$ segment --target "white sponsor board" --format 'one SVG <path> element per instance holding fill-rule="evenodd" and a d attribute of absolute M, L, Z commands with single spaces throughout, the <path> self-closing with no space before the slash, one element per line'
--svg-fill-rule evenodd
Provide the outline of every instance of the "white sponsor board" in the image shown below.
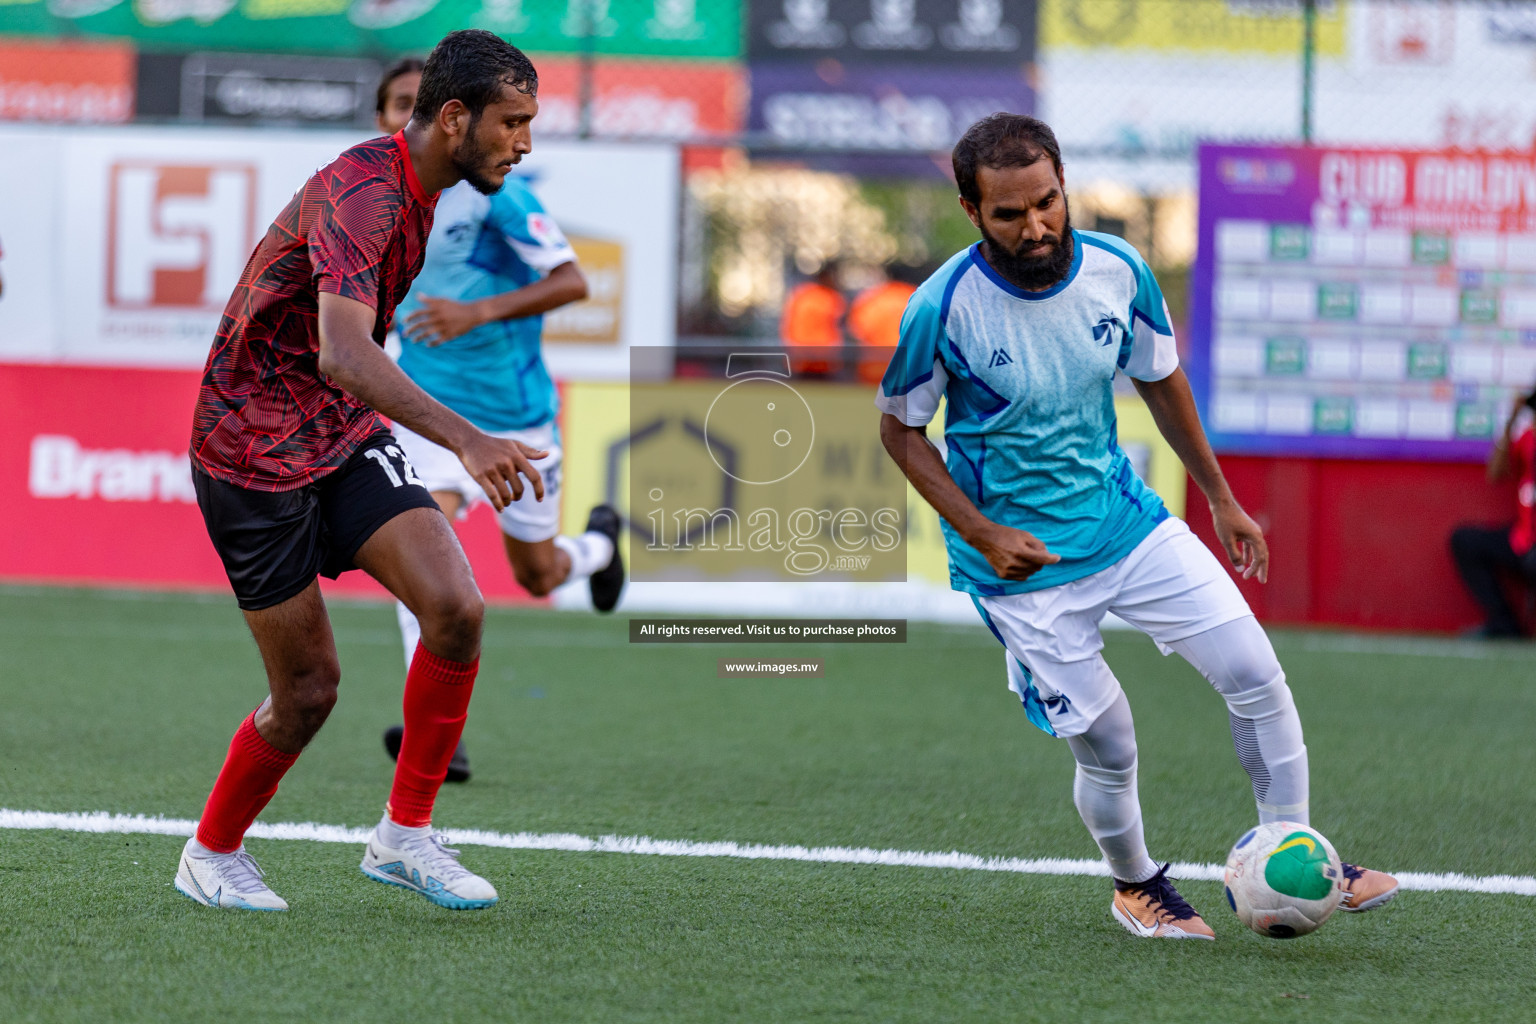
<path fill-rule="evenodd" d="M 1492 0 L 1434 3 L 1424 0 L 1353 0 L 1341 4 L 1344 42 L 1331 53 L 1325 46 L 1316 61 L 1313 100 L 1314 138 L 1319 144 L 1527 151 L 1536 139 L 1536 10 Z M 1127 48 L 1106 31 L 1104 45 L 1090 46 L 1077 39 L 1043 46 L 1040 59 L 1040 116 L 1054 127 L 1077 183 L 1110 177 L 1161 192 L 1192 187 L 1194 164 L 1187 156 L 1199 140 L 1296 142 L 1301 139 L 1301 53 L 1245 48 L 1239 44 Z M 1105 152 L 1146 153 L 1129 159 L 1102 159 Z M 1102 4 L 1105 16 L 1134 4 Z M 1295 19 L 1295 5 L 1272 12 Z M 1261 6 L 1252 18 L 1266 20 Z"/>
<path fill-rule="evenodd" d="M 351 133 L 189 128 L 0 128 L 0 250 L 5 293 L 0 299 L 0 359 L 151 366 L 201 367 L 226 302 L 255 244 L 292 195 L 315 170 L 361 139 Z M 538 144 L 519 168 L 563 229 L 600 259 L 591 315 L 606 329 L 582 331 L 582 306 L 567 310 L 565 336 L 595 341 L 564 341 L 549 350 L 550 369 L 560 379 L 627 377 L 629 345 L 670 345 L 673 341 L 679 163 L 676 148 L 658 144 Z"/>

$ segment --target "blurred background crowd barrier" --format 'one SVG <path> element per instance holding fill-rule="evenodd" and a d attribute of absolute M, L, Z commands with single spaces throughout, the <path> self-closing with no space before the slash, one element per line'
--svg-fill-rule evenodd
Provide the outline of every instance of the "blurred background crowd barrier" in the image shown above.
<path fill-rule="evenodd" d="M 633 346 L 674 346 L 678 376 L 715 376 L 720 346 L 774 346 L 787 339 L 786 299 L 818 278 L 849 307 L 887 284 L 909 287 L 977 236 L 954 199 L 947 152 L 968 123 L 997 109 L 1034 113 L 1061 138 L 1074 226 L 1122 235 L 1147 255 L 1165 290 L 1202 411 L 1239 493 L 1269 529 L 1279 567 L 1269 588 L 1247 588 L 1257 611 L 1275 620 L 1449 630 L 1476 617 L 1454 578 L 1443 539 L 1457 520 L 1508 518 L 1512 497 L 1483 484 L 1479 463 L 1521 389 L 1536 382 L 1536 4 L 1481 0 L 0 0 L 0 486 L 21 527 L 0 532 L 0 577 L 141 580 L 167 575 L 153 547 L 107 543 L 124 516 L 190 513 L 173 468 L 185 442 L 176 389 L 193 386 L 224 300 L 258 233 L 310 169 L 372 131 L 379 73 L 458 27 L 490 28 L 528 50 L 542 74 L 535 151 L 524 169 L 577 246 L 593 295 L 549 319 L 546 349 L 573 408 L 611 428 L 582 435 L 592 454 L 570 457 L 573 496 L 615 487 L 608 455 L 626 428 L 618 393 Z M 1129 392 L 1123 400 L 1124 440 L 1173 507 L 1184 508 L 1185 479 Z M 945 582 L 935 523 L 913 508 L 911 565 L 939 591 Z M 889 317 L 844 315 L 830 323 L 850 343 L 889 344 Z M 217 584 L 211 552 L 196 551 L 164 583 Z M 1201 502 L 1187 516 L 1204 530 Z"/>

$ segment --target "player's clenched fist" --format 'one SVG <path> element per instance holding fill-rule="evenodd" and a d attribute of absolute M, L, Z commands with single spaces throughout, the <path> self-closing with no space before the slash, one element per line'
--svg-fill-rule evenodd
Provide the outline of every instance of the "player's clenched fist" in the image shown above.
<path fill-rule="evenodd" d="M 482 488 L 498 513 L 523 496 L 524 484 L 520 477 L 525 478 L 539 501 L 544 497 L 543 479 L 531 461 L 547 458 L 548 451 L 533 448 L 518 441 L 499 438 L 478 432 L 460 449 L 459 458 L 471 476 Z"/>
<path fill-rule="evenodd" d="M 1059 562 L 1060 556 L 1049 551 L 1043 542 L 1029 532 L 995 523 L 971 544 L 985 557 L 995 573 L 1002 579 L 1023 581 L 1045 566 Z"/>

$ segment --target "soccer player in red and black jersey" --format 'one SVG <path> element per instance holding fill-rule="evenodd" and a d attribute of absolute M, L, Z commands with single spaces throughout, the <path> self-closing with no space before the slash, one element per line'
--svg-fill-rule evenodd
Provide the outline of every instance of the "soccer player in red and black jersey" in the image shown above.
<path fill-rule="evenodd" d="M 464 179 L 487 195 L 499 189 L 511 166 L 531 150 L 530 123 L 538 111 L 536 70 L 523 53 L 490 32 L 467 30 L 446 35 L 426 61 L 412 121 L 400 133 L 354 146 L 309 179 L 261 239 L 228 303 L 205 368 L 190 445 L 199 506 L 266 667 L 270 696 L 241 724 L 175 877 L 176 889 L 206 906 L 286 910 L 244 848 L 242 837 L 336 702 L 340 668 L 317 578 L 361 567 L 415 613 L 423 629 L 405 684 L 403 741 L 385 815 L 367 844 L 361 868 L 368 877 L 415 891 L 442 907 L 487 908 L 498 899 L 493 885 L 463 868 L 431 827 L 432 806 L 464 724 L 480 654 L 483 602 L 455 535 L 378 414 L 405 425 L 455 453 L 498 510 L 543 482 L 533 463 L 546 453 L 486 434 L 421 391 L 381 348 L 395 310 L 421 266 L 438 192 Z"/>

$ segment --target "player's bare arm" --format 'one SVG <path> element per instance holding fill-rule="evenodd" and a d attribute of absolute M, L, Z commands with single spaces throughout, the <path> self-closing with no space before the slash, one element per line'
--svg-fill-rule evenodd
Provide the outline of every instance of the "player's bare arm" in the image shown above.
<path fill-rule="evenodd" d="M 916 490 L 968 543 L 985 557 L 1000 578 L 1023 581 L 1045 566 L 1060 561 L 1060 556 L 1050 552 L 1040 540 L 1026 531 L 998 524 L 985 516 L 954 482 L 937 450 L 928 439 L 923 428 L 909 426 L 887 412 L 881 416 L 880 433 L 883 445 Z"/>
<path fill-rule="evenodd" d="M 1262 530 L 1243 510 L 1231 492 L 1207 439 L 1184 371 L 1180 367 L 1167 377 L 1155 382 L 1133 380 L 1136 388 L 1148 406 L 1158 428 L 1209 502 L 1215 530 L 1233 565 L 1246 579 L 1256 576 L 1261 583 L 1267 582 L 1269 554 Z"/>
<path fill-rule="evenodd" d="M 323 291 L 319 297 L 319 369 L 339 386 L 375 410 L 456 453 L 498 512 L 523 495 L 523 477 L 541 500 L 543 496 L 543 480 L 530 461 L 549 454 L 514 441 L 490 437 L 428 395 L 403 372 L 373 340 L 371 332 L 377 312 L 365 303 Z"/>
<path fill-rule="evenodd" d="M 423 308 L 410 315 L 405 322 L 405 333 L 412 340 L 432 346 L 437 346 L 489 323 L 538 315 L 586 298 L 588 294 L 587 281 L 573 260 L 560 265 L 540 280 L 516 289 L 470 302 L 431 296 L 421 297 Z"/>

